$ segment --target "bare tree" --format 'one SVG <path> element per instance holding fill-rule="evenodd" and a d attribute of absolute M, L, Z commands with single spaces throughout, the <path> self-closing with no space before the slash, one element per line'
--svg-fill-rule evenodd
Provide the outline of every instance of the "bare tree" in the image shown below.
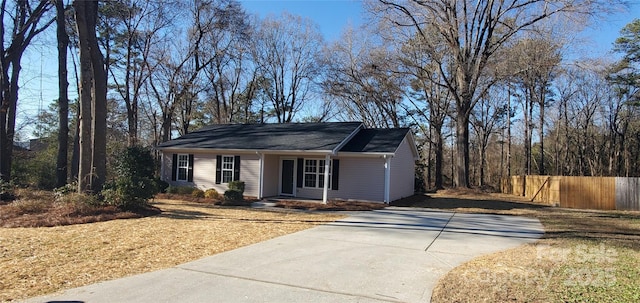
<path fill-rule="evenodd" d="M 430 41 L 425 29 L 436 31 L 438 39 L 437 43 L 445 43 L 452 53 L 451 60 L 441 62 L 439 69 L 447 87 L 451 92 L 456 104 L 456 122 L 457 149 L 456 162 L 457 170 L 456 177 L 457 185 L 461 187 L 469 187 L 469 119 L 473 108 L 488 87 L 482 85 L 481 79 L 485 74 L 487 66 L 498 50 L 519 33 L 553 16 L 564 13 L 581 14 L 595 13 L 594 6 L 599 3 L 592 1 L 483 1 L 449 0 L 410 0 L 406 1 L 380 0 L 377 8 L 383 18 L 392 24 L 403 27 L 411 26 L 426 41 Z M 424 49 L 425 52 L 435 52 L 438 48 L 427 45 Z"/>
<path fill-rule="evenodd" d="M 177 129 L 182 134 L 188 133 L 196 116 L 201 115 L 201 95 L 206 87 L 206 79 L 203 74 L 206 69 L 216 60 L 216 54 L 208 53 L 207 46 L 213 36 L 220 31 L 228 30 L 235 25 L 234 12 L 238 11 L 234 1 L 211 1 L 197 0 L 185 10 L 189 14 L 175 18 L 188 17 L 190 23 L 187 29 L 186 39 L 172 39 L 156 46 L 147 65 L 153 65 L 154 71 L 148 79 L 147 86 L 157 105 L 147 111 L 149 116 L 160 121 L 160 126 L 158 142 L 164 142 L 170 139 L 173 122 L 177 122 Z M 176 28 L 172 34 L 176 35 L 182 34 L 180 29 Z"/>
<path fill-rule="evenodd" d="M 260 68 L 261 74 L 270 81 L 270 86 L 265 91 L 272 104 L 274 113 L 278 123 L 287 123 L 292 121 L 296 113 L 310 98 L 314 88 L 315 81 L 319 74 L 319 58 L 323 40 L 318 28 L 308 19 L 286 13 L 279 18 L 268 17 L 262 21 L 257 32 L 254 54 L 256 63 Z"/>
<path fill-rule="evenodd" d="M 253 82 L 258 75 L 256 66 L 251 61 L 250 41 L 252 33 L 249 17 L 244 11 L 239 3 L 235 1 L 229 1 L 223 9 L 219 11 L 216 17 L 220 20 L 217 25 L 216 30 L 210 32 L 206 37 L 205 52 L 211 54 L 214 59 L 204 71 L 209 86 L 205 108 L 211 115 L 212 120 L 216 123 L 231 123 L 241 121 L 242 114 L 250 110 L 254 87 Z"/>
<path fill-rule="evenodd" d="M 473 112 L 471 118 L 471 124 L 476 136 L 477 144 L 479 155 L 478 168 L 479 166 L 479 186 L 482 187 L 486 185 L 485 181 L 487 166 L 487 150 L 490 138 L 493 136 L 500 127 L 506 117 L 507 111 L 507 106 L 503 104 L 500 99 L 496 96 L 497 92 L 496 90 L 490 90 L 487 95 L 481 98 Z"/>
<path fill-rule="evenodd" d="M 407 86 L 405 74 L 400 72 L 398 55 L 382 45 L 374 44 L 367 32 L 356 33 L 356 31 L 350 29 L 345 32 L 340 40 L 325 50 L 325 57 L 323 65 L 327 68 L 323 82 L 323 87 L 326 93 L 340 101 L 340 108 L 344 110 L 343 116 L 349 120 L 360 120 L 370 127 L 399 127 L 403 123 L 401 115 L 402 109 L 400 105 L 404 95 L 404 90 Z"/>
<path fill-rule="evenodd" d="M 9 181 L 11 177 L 11 170 L 14 139 L 16 128 L 16 120 L 19 86 L 19 80 L 21 68 L 21 59 L 26 49 L 34 38 L 54 22 L 56 18 L 48 18 L 44 15 L 54 7 L 52 1 L 44 0 L 37 1 L 17 0 L 13 1 L 4 0 L 0 1 L 0 18 L 2 22 L 0 26 L 0 42 L 2 46 L 0 54 L 0 82 L 1 86 L 0 99 L 0 178 L 5 181 Z M 11 41 L 5 41 L 6 37 L 10 37 Z"/>
<path fill-rule="evenodd" d="M 429 127 L 428 131 L 423 131 L 429 140 L 429 150 L 433 150 L 435 158 L 434 170 L 435 178 L 435 189 L 444 189 L 443 171 L 444 159 L 444 135 L 443 130 L 447 118 L 451 113 L 451 106 L 453 101 L 449 90 L 441 84 L 443 80 L 438 70 L 438 64 L 446 52 L 446 47 L 442 47 L 436 58 L 432 58 L 433 54 L 422 52 L 424 42 L 421 37 L 416 37 L 403 45 L 401 61 L 406 71 L 412 78 L 410 80 L 413 93 L 408 100 L 415 110 L 409 112 L 411 117 L 422 116 L 428 123 Z M 429 160 L 428 167 L 431 173 L 431 164 Z"/>
<path fill-rule="evenodd" d="M 143 85 L 151 73 L 151 65 L 147 64 L 152 46 L 159 39 L 168 39 L 168 37 L 161 37 L 164 29 L 169 26 L 171 22 L 170 11 L 176 8 L 175 3 L 171 1 L 141 1 L 137 0 L 129 1 L 120 0 L 105 2 L 101 8 L 101 31 L 105 33 L 101 41 L 103 48 L 109 50 L 109 62 L 107 67 L 116 91 L 124 103 L 127 118 L 128 138 L 128 145 L 132 146 L 138 144 L 139 128 L 139 106 Z"/>

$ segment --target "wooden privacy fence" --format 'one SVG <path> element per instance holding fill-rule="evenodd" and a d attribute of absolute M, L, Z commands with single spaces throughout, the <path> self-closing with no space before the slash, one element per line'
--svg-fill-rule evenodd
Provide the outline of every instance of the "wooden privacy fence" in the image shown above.
<path fill-rule="evenodd" d="M 640 178 L 610 177 L 583 177 L 561 176 L 533 176 L 512 176 L 501 181 L 501 189 L 503 193 L 524 196 L 534 202 L 550 205 L 570 208 L 612 210 L 631 210 L 640 211 Z"/>

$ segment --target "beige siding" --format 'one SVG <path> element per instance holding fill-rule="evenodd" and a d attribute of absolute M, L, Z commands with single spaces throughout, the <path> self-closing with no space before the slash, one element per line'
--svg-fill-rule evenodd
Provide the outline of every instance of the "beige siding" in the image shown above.
<path fill-rule="evenodd" d="M 216 189 L 219 193 L 224 193 L 228 188 L 226 184 L 215 184 L 216 160 L 216 154 L 194 154 L 193 182 L 181 182 L 171 181 L 172 161 L 173 153 L 167 153 L 163 155 L 163 179 L 172 185 L 177 186 L 193 186 L 204 190 L 212 188 Z M 240 170 L 240 180 L 245 182 L 245 195 L 258 197 L 259 191 L 259 173 L 260 175 L 259 157 L 254 154 L 240 155 L 241 159 Z"/>
<path fill-rule="evenodd" d="M 384 202 L 384 159 L 380 158 L 336 158 L 340 160 L 339 181 L 339 190 L 329 190 L 329 199 L 345 199 L 362 200 Z M 303 198 L 322 199 L 322 189 L 302 188 L 297 188 L 297 197 Z"/>
<path fill-rule="evenodd" d="M 279 156 L 275 155 L 265 155 L 264 160 L 265 160 L 264 167 L 264 180 L 263 195 L 266 197 L 277 196 L 279 193 L 279 188 L 278 190 L 280 176 L 279 175 L 280 165 Z"/>
<path fill-rule="evenodd" d="M 260 167 L 260 157 L 256 154 L 247 154 L 245 155 L 241 155 L 240 180 L 245 182 L 245 191 L 244 195 L 247 196 L 259 197 Z"/>
<path fill-rule="evenodd" d="M 212 188 L 215 188 L 218 192 L 223 193 L 226 188 L 223 189 L 220 185 L 216 186 L 215 182 L 216 162 L 216 155 L 212 154 L 194 154 L 193 181 L 193 185 L 198 188 L 205 190 Z"/>
<path fill-rule="evenodd" d="M 414 194 L 415 164 L 414 156 L 406 137 L 405 137 L 395 155 L 391 160 L 390 197 L 391 202 Z"/>

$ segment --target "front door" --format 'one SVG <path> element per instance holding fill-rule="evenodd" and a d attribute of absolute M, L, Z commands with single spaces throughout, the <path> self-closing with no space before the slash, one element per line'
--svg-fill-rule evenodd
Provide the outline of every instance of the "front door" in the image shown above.
<path fill-rule="evenodd" d="M 295 168 L 295 160 L 289 159 L 281 159 L 281 186 L 280 195 L 287 195 L 294 196 L 295 182 L 294 178 Z"/>

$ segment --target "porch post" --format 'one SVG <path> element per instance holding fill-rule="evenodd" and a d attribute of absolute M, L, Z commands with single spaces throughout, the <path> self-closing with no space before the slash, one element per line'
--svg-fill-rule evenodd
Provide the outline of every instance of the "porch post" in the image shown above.
<path fill-rule="evenodd" d="M 330 162 L 330 156 L 328 153 L 325 157 L 324 176 L 323 197 L 323 204 L 327 204 L 328 198 L 328 187 L 330 180 L 329 176 Z"/>
<path fill-rule="evenodd" d="M 262 153 L 258 153 L 259 157 L 259 171 L 260 169 L 259 178 L 259 188 L 258 199 L 262 199 L 263 197 L 263 191 L 264 171 L 264 154 Z"/>
<path fill-rule="evenodd" d="M 384 164 L 385 169 L 384 186 L 384 203 L 389 204 L 390 202 L 390 165 L 391 157 L 387 155 L 384 156 L 385 162 L 385 166 Z"/>

